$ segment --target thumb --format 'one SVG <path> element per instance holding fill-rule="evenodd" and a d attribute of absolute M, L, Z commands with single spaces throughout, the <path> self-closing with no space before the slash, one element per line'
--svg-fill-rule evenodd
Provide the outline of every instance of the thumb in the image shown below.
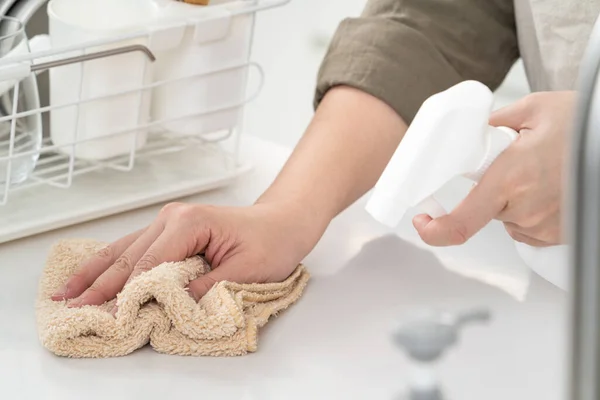
<path fill-rule="evenodd" d="M 223 281 L 231 281 L 236 282 L 240 280 L 240 275 L 237 271 L 235 261 L 228 260 L 206 274 L 190 282 L 188 286 L 190 296 L 197 301 L 201 299 L 216 283 Z"/>
<path fill-rule="evenodd" d="M 490 117 L 489 122 L 490 125 L 497 127 L 503 126 L 511 128 L 518 132 L 522 129 L 527 128 L 527 122 L 531 115 L 532 108 L 531 101 L 525 101 L 526 98 L 518 101 L 512 104 L 499 109 L 493 112 Z"/>
<path fill-rule="evenodd" d="M 425 243 L 434 246 L 447 246 L 463 244 L 499 214 L 505 207 L 507 203 L 503 188 L 501 177 L 502 168 L 494 164 L 484 175 L 480 183 L 472 189 L 468 196 L 449 214 L 435 219 L 423 214 L 416 216 L 413 220 L 414 226 Z"/>

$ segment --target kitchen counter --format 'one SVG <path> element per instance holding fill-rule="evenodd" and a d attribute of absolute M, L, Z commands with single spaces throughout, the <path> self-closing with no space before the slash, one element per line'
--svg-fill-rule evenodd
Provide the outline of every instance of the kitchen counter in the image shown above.
<path fill-rule="evenodd" d="M 302 299 L 269 323 L 260 333 L 258 352 L 237 358 L 191 358 L 161 355 L 146 348 L 122 358 L 94 360 L 58 358 L 42 348 L 37 339 L 34 314 L 34 302 L 39 276 L 48 248 L 63 237 L 88 237 L 110 241 L 150 222 L 160 209 L 159 205 L 0 245 L 0 399 L 167 399 L 190 398 L 249 399 L 391 399 L 402 389 L 408 370 L 407 360 L 391 341 L 390 334 L 393 324 L 404 312 L 423 307 L 442 307 L 453 309 L 483 305 L 492 309 L 493 317 L 489 324 L 469 327 L 463 331 L 458 345 L 447 353 L 438 369 L 449 397 L 454 400 L 562 399 L 566 379 L 567 295 L 525 269 L 500 226 L 492 223 L 465 247 L 441 250 L 435 255 L 417 243 L 408 221 L 399 229 L 400 237 L 392 234 L 370 219 L 359 202 L 335 219 L 317 247 L 304 261 L 313 276 Z M 257 168 L 231 186 L 185 199 L 190 202 L 235 205 L 248 204 L 267 186 L 287 157 L 290 150 L 247 136 L 243 146 L 245 156 L 254 159 Z M 259 151 L 270 155 L 259 158 Z"/>

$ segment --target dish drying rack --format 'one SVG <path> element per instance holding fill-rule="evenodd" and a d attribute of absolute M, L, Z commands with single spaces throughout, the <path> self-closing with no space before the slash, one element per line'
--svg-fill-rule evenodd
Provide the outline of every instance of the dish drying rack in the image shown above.
<path fill-rule="evenodd" d="M 224 66 L 184 77 L 164 80 L 141 85 L 132 92 L 139 92 L 140 109 L 144 93 L 173 82 L 209 76 L 241 68 L 249 75 L 254 71 L 259 77 L 255 90 L 244 90 L 245 98 L 235 103 L 202 110 L 174 118 L 154 120 L 117 132 L 112 132 L 102 138 L 129 133 L 132 138 L 129 153 L 102 160 L 79 159 L 75 147 L 93 139 L 77 139 L 78 133 L 70 143 L 57 145 L 48 137 L 43 138 L 36 167 L 22 183 L 14 184 L 8 179 L 0 180 L 0 243 L 150 205 L 225 186 L 250 169 L 252 165 L 242 162 L 239 151 L 242 120 L 241 115 L 233 128 L 206 133 L 175 135 L 161 128 L 167 123 L 188 118 L 206 118 L 230 110 L 239 110 L 242 116 L 244 106 L 257 97 L 262 87 L 264 75 L 262 68 L 248 59 L 244 63 Z M 7 59 L 0 59 L 0 81 L 7 79 L 1 71 L 25 62 L 29 66 L 31 75 L 63 66 L 128 53 L 140 53 L 152 60 L 157 56 L 152 52 L 153 43 L 164 41 L 174 26 L 183 29 L 212 22 L 205 20 L 188 20 L 167 26 L 154 26 L 132 34 L 44 51 L 35 51 Z M 29 115 L 49 113 L 62 107 L 79 107 L 87 102 L 100 100 L 104 97 L 96 97 L 66 104 L 50 105 L 22 112 L 13 107 L 12 114 L 0 118 L 0 122 L 11 121 L 10 139 L 8 145 L 11 150 L 8 157 L 0 155 L 0 161 L 8 164 L 6 178 L 10 177 L 10 164 L 28 154 L 18 151 L 18 136 L 15 131 L 16 120 Z M 256 12 L 286 4 L 291 0 L 247 0 L 248 5 L 226 13 L 226 17 L 246 16 L 252 19 L 248 47 L 252 44 Z M 147 130 L 147 140 L 143 148 L 136 145 L 139 129 Z M 140 40 L 147 42 L 148 46 L 138 44 L 118 45 Z M 125 93 L 121 92 L 105 96 L 107 98 Z M 78 51 L 77 56 L 68 56 Z"/>

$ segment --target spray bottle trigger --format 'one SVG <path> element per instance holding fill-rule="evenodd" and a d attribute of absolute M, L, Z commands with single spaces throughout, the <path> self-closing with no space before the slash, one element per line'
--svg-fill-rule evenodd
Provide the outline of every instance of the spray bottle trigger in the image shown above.
<path fill-rule="evenodd" d="M 418 204 L 416 208 L 420 211 L 427 214 L 432 218 L 438 218 L 442 216 L 447 215 L 447 213 L 443 206 L 437 201 L 433 195 L 431 195 L 423 200 Z"/>

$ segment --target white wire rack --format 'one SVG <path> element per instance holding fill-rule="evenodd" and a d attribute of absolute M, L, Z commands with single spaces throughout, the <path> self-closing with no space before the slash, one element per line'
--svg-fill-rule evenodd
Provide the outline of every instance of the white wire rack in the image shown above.
<path fill-rule="evenodd" d="M 237 0 L 235 8 L 229 8 L 230 2 L 219 3 L 219 12 L 196 19 L 175 20 L 149 27 L 136 33 L 54 49 L 35 51 L 0 60 L 0 85 L 5 81 L 16 82 L 11 93 L 10 111 L 0 118 L 0 243 L 108 215 L 222 186 L 250 168 L 239 160 L 239 140 L 244 106 L 258 96 L 265 76 L 259 65 L 248 60 L 256 12 L 284 4 L 290 0 Z M 154 69 L 163 57 L 172 57 L 172 50 L 183 43 L 181 38 L 186 30 L 206 29 L 206 23 L 215 28 L 215 21 L 222 24 L 222 35 L 203 44 L 218 50 L 219 42 L 231 41 L 231 35 L 241 35 L 246 44 L 238 47 L 241 55 L 206 63 L 194 72 L 158 80 Z M 87 66 L 97 61 L 133 56 L 147 60 L 139 74 L 144 78 L 142 84 L 99 95 L 89 95 L 89 79 L 85 78 Z M 50 70 L 51 90 L 60 93 L 62 87 L 56 87 L 52 70 L 76 66 L 80 79 L 73 79 L 79 94 L 74 100 L 55 104 L 39 107 L 23 108 L 21 83 L 42 71 Z M 203 91 L 205 98 L 201 107 L 192 107 L 170 115 L 157 117 L 153 104 L 155 93 L 170 85 Z M 136 122 L 105 131 L 100 135 L 86 135 L 85 130 L 96 129 L 89 124 L 90 110 L 101 111 L 104 106 L 116 104 L 125 97 L 135 100 L 135 106 L 126 112 Z M 31 148 L 31 131 L 19 131 L 19 125 L 29 118 L 37 118 L 46 112 L 50 115 L 50 130 L 55 129 L 55 121 L 70 122 L 69 140 L 57 139 L 52 133 Z M 119 154 L 108 157 L 84 157 L 84 146 L 93 151 L 114 138 L 120 140 L 121 148 Z M 14 179 L 13 172 L 22 160 L 37 160 L 34 167 L 23 180 Z M 220 91 L 220 82 L 230 82 L 231 77 L 239 77 L 230 97 Z M 249 29 L 236 32 L 231 23 L 238 17 L 248 18 Z M 258 78 L 254 88 L 245 89 L 253 73 Z M 184 127 L 183 131 L 173 131 L 172 126 Z M 219 96 L 219 101 L 211 102 L 211 95 Z M 109 114 L 102 117 L 110 121 L 114 116 Z"/>

